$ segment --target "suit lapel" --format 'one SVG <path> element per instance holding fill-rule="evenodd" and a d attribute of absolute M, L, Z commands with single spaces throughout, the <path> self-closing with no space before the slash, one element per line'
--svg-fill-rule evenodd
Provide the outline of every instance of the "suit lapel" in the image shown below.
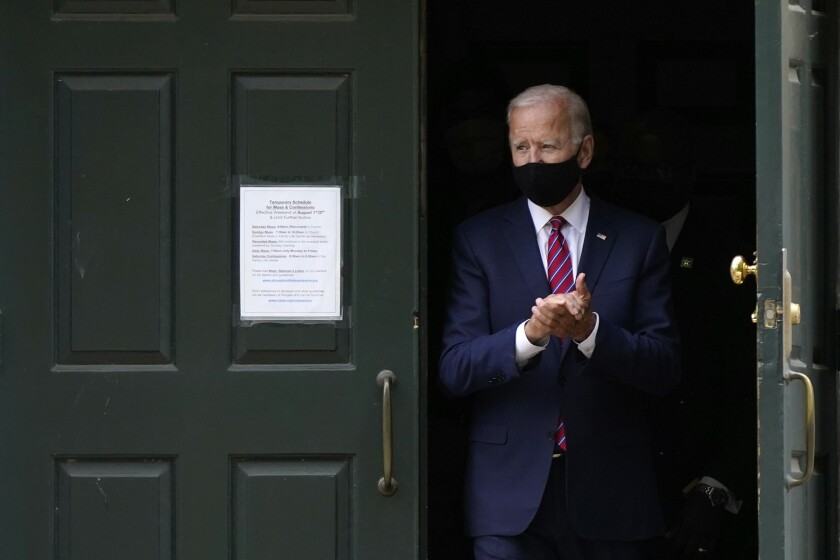
<path fill-rule="evenodd" d="M 611 224 L 614 217 L 610 207 L 602 203 L 599 199 L 590 196 L 590 208 L 584 242 L 578 268 L 578 273 L 586 273 L 586 283 L 590 292 L 594 293 L 601 273 L 617 238 L 618 232 Z M 566 341 L 561 345 L 556 343 L 556 339 L 552 339 L 551 345 L 558 356 L 558 363 L 563 363 L 572 344 Z"/>
<path fill-rule="evenodd" d="M 589 290 L 594 293 L 601 273 L 617 238 L 619 232 L 612 227 L 613 213 L 608 206 L 595 197 L 591 197 L 591 202 L 588 222 L 581 256 L 578 268 L 578 272 L 586 273 L 586 283 Z"/>
<path fill-rule="evenodd" d="M 546 274 L 542 262 L 532 221 L 525 197 L 522 197 L 509 206 L 505 222 L 502 227 L 506 228 L 505 238 L 509 248 L 524 279 L 524 282 L 534 299 L 547 296 L 549 289 Z"/>

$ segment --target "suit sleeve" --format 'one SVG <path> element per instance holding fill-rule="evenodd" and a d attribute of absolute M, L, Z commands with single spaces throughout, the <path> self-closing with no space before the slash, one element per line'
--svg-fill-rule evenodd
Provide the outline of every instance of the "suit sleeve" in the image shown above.
<path fill-rule="evenodd" d="M 494 330 L 491 314 L 494 294 L 486 269 L 472 247 L 469 237 L 462 227 L 458 229 L 453 250 L 453 272 L 443 336 L 443 349 L 440 362 L 440 376 L 442 384 L 452 396 L 462 396 L 487 388 L 494 387 L 517 378 L 539 361 L 539 354 L 520 370 L 515 361 L 515 333 L 519 322 L 528 318 L 524 316 L 518 321 Z"/>
<path fill-rule="evenodd" d="M 653 395 L 664 395 L 678 385 L 680 377 L 679 341 L 672 309 L 669 270 L 669 255 L 662 228 L 658 228 L 647 248 L 634 289 L 622 295 L 633 299 L 631 319 L 620 322 L 614 321 L 609 308 L 609 302 L 599 301 L 597 291 L 593 296 L 593 305 L 601 318 L 596 338 L 596 349 L 584 367 L 584 375 L 602 374 Z"/>

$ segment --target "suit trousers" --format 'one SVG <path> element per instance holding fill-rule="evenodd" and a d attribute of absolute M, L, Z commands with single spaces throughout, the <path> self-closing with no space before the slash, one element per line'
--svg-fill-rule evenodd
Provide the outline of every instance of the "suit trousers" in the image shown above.
<path fill-rule="evenodd" d="M 565 473 L 565 459 L 558 458 L 553 460 L 547 484 L 538 511 L 527 529 L 522 534 L 513 536 L 481 536 L 473 538 L 475 560 L 646 560 L 650 558 L 652 541 L 609 541 L 584 539 L 576 534 L 569 521 L 566 508 Z"/>

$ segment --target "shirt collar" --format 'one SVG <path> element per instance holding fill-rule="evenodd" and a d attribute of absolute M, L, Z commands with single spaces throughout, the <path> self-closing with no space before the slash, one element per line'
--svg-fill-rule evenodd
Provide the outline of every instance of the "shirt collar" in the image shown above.
<path fill-rule="evenodd" d="M 666 241 L 669 251 L 673 249 L 685 223 L 689 210 L 690 204 L 687 203 L 679 212 L 664 222 L 662 224 L 665 230 L 666 236 Z"/>
<path fill-rule="evenodd" d="M 581 234 L 585 231 L 588 219 L 590 204 L 590 199 L 582 187 L 580 194 L 575 200 L 561 215 L 571 227 Z M 539 232 L 547 224 L 553 215 L 544 208 L 537 205 L 529 199 L 527 201 L 535 231 Z"/>

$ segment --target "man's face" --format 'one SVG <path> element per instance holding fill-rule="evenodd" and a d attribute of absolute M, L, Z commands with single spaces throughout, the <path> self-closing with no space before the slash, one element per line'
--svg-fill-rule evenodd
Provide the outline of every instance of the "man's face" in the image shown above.
<path fill-rule="evenodd" d="M 533 106 L 514 109 L 510 116 L 509 139 L 513 162 L 518 167 L 532 162 L 557 163 L 568 160 L 576 154 L 578 146 L 572 139 L 571 128 L 571 121 L 568 111 L 554 104 L 545 103 Z"/>

